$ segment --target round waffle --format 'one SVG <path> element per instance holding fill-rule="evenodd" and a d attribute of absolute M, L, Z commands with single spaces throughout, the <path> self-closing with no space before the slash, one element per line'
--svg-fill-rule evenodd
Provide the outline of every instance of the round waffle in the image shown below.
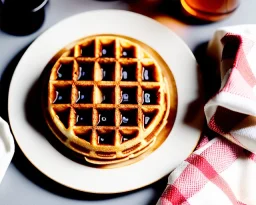
<path fill-rule="evenodd" d="M 50 65 L 50 70 L 47 81 L 48 82 L 46 110 L 47 123 L 58 139 L 70 149 L 84 157 L 86 161 L 95 164 L 111 164 L 127 160 L 135 157 L 143 153 L 153 145 L 157 139 L 159 133 L 166 124 L 169 113 L 170 101 L 168 94 L 170 86 L 165 79 L 157 60 L 145 49 L 134 40 L 129 38 L 113 35 L 98 35 L 85 38 L 77 42 L 67 49 L 62 50 L 54 59 L 54 63 Z"/>

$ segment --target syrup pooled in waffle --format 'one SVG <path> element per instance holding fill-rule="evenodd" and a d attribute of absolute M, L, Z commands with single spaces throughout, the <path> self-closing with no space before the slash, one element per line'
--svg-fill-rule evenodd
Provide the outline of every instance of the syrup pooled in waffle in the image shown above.
<path fill-rule="evenodd" d="M 83 156 L 89 162 L 95 164 L 111 164 L 133 158 L 143 153 L 156 141 L 157 135 L 165 124 L 169 101 L 166 95 L 167 86 L 162 75 L 161 70 L 156 61 L 141 47 L 136 43 L 123 37 L 119 37 L 110 35 L 104 35 L 85 38 L 80 41 L 72 48 L 66 51 L 60 56 L 51 69 L 50 77 L 48 85 L 48 113 L 50 117 L 48 120 L 48 124 L 59 140 L 69 148 Z"/>

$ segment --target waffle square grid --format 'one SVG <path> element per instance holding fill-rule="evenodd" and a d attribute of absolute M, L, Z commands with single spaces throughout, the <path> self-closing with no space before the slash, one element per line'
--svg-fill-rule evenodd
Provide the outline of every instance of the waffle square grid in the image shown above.
<path fill-rule="evenodd" d="M 158 113 L 161 105 L 164 101 L 164 93 L 161 86 L 162 81 L 162 77 L 156 67 L 154 60 L 147 55 L 140 47 L 133 45 L 125 40 L 116 38 L 96 38 L 83 44 L 78 44 L 73 49 L 61 56 L 54 66 L 50 75 L 49 92 L 53 94 L 47 99 L 60 120 L 67 130 L 71 130 L 77 137 L 96 147 L 109 146 L 119 146 L 126 143 L 136 138 L 142 138 L 141 132 L 145 132 L 150 126 L 150 124 Z M 97 156 L 101 156 L 108 158 L 119 155 L 110 149 L 103 153 L 97 152 Z M 119 156 L 124 156 L 133 151 L 139 144 L 135 144 L 134 148 L 124 149 Z M 87 150 L 81 147 L 76 144 L 70 143 L 70 145 L 84 153 Z M 154 137 L 150 135 L 139 141 L 147 143 Z"/>

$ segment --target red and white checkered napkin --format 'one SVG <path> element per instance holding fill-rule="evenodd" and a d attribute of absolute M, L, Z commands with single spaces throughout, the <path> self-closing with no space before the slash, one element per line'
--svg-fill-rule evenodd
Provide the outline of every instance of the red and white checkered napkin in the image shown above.
<path fill-rule="evenodd" d="M 219 91 L 209 100 L 205 106 L 205 113 L 209 129 L 214 131 L 209 136 L 205 135 L 195 151 L 170 174 L 167 187 L 158 202 L 158 205 L 167 205 L 171 204 L 176 205 L 224 205 L 243 204 L 256 205 L 256 91 L 256 25 L 245 25 L 243 26 L 228 27 L 218 30 L 209 44 L 209 53 L 220 62 L 220 68 L 221 86 Z M 207 139 L 211 136 L 211 140 Z"/>

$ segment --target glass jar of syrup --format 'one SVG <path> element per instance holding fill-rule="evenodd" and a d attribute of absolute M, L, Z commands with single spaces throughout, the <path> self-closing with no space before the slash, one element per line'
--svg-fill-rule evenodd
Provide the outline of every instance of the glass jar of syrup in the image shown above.
<path fill-rule="evenodd" d="M 221 20 L 227 17 L 235 11 L 238 7 L 240 3 L 240 0 L 180 0 L 184 12 L 189 15 L 205 21 L 216 21 Z"/>

